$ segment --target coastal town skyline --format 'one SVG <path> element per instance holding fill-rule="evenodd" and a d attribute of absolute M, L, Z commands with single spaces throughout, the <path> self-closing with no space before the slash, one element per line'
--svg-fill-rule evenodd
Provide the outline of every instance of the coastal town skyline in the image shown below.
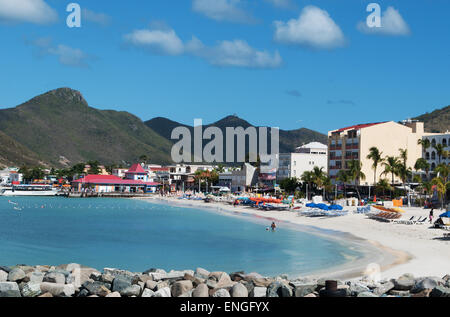
<path fill-rule="evenodd" d="M 337 5 L 328 0 L 317 4 L 310 1 L 260 1 L 218 1 L 225 6 L 207 6 L 208 1 L 187 1 L 177 4 L 177 10 L 171 10 L 170 3 L 140 3 L 140 10 L 123 11 L 125 4 L 116 3 L 77 1 L 83 11 L 81 28 L 68 28 L 65 24 L 67 2 L 47 0 L 43 9 L 19 15 L 13 10 L 0 9 L 0 25 L 5 49 L 0 52 L 3 74 L 0 79 L 4 91 L 0 100 L 1 109 L 14 107 L 34 96 L 59 87 L 70 87 L 81 91 L 91 106 L 101 109 L 125 110 L 145 120 L 157 117 L 165 117 L 184 124 L 191 124 L 197 116 L 210 123 L 233 113 L 257 126 L 277 126 L 288 131 L 304 127 L 325 133 L 330 129 L 359 123 L 380 122 L 391 120 L 399 121 L 444 107 L 448 104 L 449 92 L 445 88 L 445 74 L 450 64 L 448 57 L 448 29 L 445 14 L 448 3 L 440 1 L 435 5 L 402 1 L 378 1 L 384 18 L 395 23 L 374 35 L 362 24 L 370 13 L 365 10 L 370 1 Z M 305 35 L 309 18 L 317 18 L 333 30 L 327 37 L 314 39 Z M 44 72 L 45 80 L 39 80 Z"/>

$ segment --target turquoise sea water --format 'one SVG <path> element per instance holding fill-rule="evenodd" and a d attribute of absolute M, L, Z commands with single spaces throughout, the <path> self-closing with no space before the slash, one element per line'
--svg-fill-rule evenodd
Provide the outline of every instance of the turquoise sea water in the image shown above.
<path fill-rule="evenodd" d="M 335 241 L 290 228 L 280 223 L 277 232 L 265 231 L 271 221 L 252 217 L 234 217 L 204 210 L 184 208 L 135 200 L 117 199 L 81 199 L 22 197 L 0 198 L 0 265 L 28 264 L 33 265 L 78 263 L 99 269 L 112 267 L 141 272 L 150 268 L 175 269 L 193 269 L 200 267 L 213 271 L 219 270 L 229 272 L 239 271 L 256 272 L 266 275 L 289 274 L 303 274 L 335 267 L 361 255 L 357 251 Z"/>

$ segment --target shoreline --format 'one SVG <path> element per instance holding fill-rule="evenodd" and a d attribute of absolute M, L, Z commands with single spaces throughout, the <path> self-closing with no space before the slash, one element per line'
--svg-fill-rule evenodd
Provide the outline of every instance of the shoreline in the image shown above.
<path fill-rule="evenodd" d="M 318 278 L 324 276 L 328 278 L 341 279 L 358 279 L 364 276 L 367 268 L 369 264 L 378 263 L 382 272 L 399 265 L 405 264 L 413 258 L 411 255 L 406 252 L 392 249 L 377 242 L 365 239 L 352 233 L 334 229 L 324 228 L 318 225 L 303 224 L 284 217 L 278 217 L 271 212 L 255 210 L 248 207 L 239 206 L 235 207 L 224 203 L 214 203 L 206 204 L 202 201 L 186 200 L 182 200 L 171 197 L 153 197 L 151 198 L 133 198 L 139 200 L 149 202 L 170 204 L 176 206 L 190 208 L 198 208 L 213 212 L 220 212 L 228 216 L 253 217 L 250 221 L 255 220 L 260 220 L 275 221 L 281 223 L 290 230 L 299 230 L 313 235 L 320 236 L 351 248 L 355 248 L 362 255 L 355 260 L 348 261 L 332 269 L 324 269 L 313 271 L 305 276 L 312 278 Z M 273 213 L 288 213 L 293 214 L 293 212 L 283 212 L 277 211 Z M 287 272 L 279 272 L 279 274 L 283 274 Z"/>

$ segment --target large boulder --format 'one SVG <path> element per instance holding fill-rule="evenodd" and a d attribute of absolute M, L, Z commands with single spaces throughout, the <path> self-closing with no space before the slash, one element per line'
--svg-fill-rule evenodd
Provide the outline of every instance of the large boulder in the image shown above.
<path fill-rule="evenodd" d="M 121 296 L 129 297 L 136 296 L 140 296 L 141 292 L 141 288 L 140 286 L 135 284 L 136 285 L 132 285 L 120 291 Z"/>
<path fill-rule="evenodd" d="M 380 285 L 376 288 L 373 291 L 374 294 L 378 296 L 380 296 L 384 294 L 386 294 L 393 289 L 394 289 L 395 286 L 393 282 L 389 281 L 385 283 Z"/>
<path fill-rule="evenodd" d="M 45 294 L 45 293 L 49 293 L 53 295 L 55 297 L 69 297 L 74 295 L 75 293 L 75 288 L 73 284 L 62 284 L 46 282 L 42 282 L 44 283 L 41 283 L 41 292 Z"/>
<path fill-rule="evenodd" d="M 267 293 L 267 288 L 265 287 L 254 287 L 251 293 L 250 292 L 250 297 L 252 297 L 259 298 L 266 297 Z"/>
<path fill-rule="evenodd" d="M 412 289 L 415 285 L 415 281 L 414 278 L 410 278 L 410 276 L 406 275 L 407 276 L 403 276 L 398 279 L 394 280 L 394 289 L 397 290 L 401 290 L 408 291 Z"/>
<path fill-rule="evenodd" d="M 209 289 L 207 285 L 205 284 L 200 284 L 193 290 L 192 297 L 203 298 L 205 297 L 209 297 Z"/>
<path fill-rule="evenodd" d="M 60 284 L 65 284 L 66 282 L 66 278 L 64 274 L 59 272 L 50 272 L 44 275 L 43 282 L 53 283 Z"/>
<path fill-rule="evenodd" d="M 18 268 L 13 268 L 8 274 L 8 281 L 13 282 L 19 282 L 25 278 L 26 276 L 25 272 L 22 269 Z"/>
<path fill-rule="evenodd" d="M 109 284 L 107 284 L 100 282 L 94 281 L 96 282 L 91 282 L 87 281 L 81 286 L 88 291 L 90 295 L 96 295 L 100 297 L 104 297 L 110 293 L 111 293 Z"/>
<path fill-rule="evenodd" d="M 148 289 L 152 290 L 153 291 L 155 290 L 158 284 L 157 282 L 151 280 L 147 280 L 145 283 L 145 287 Z"/>
<path fill-rule="evenodd" d="M 120 293 L 118 292 L 113 292 L 107 295 L 105 296 L 108 297 L 121 297 Z"/>
<path fill-rule="evenodd" d="M 449 288 L 442 286 L 437 286 L 431 291 L 430 296 L 431 297 L 450 297 L 450 288 Z"/>
<path fill-rule="evenodd" d="M 6 282 L 8 279 L 8 273 L 2 270 L 0 270 L 0 282 Z"/>
<path fill-rule="evenodd" d="M 292 289 L 287 285 L 284 283 L 277 281 L 272 283 L 271 283 L 267 289 L 267 297 L 292 297 L 293 295 Z"/>
<path fill-rule="evenodd" d="M 213 297 L 231 297 L 229 292 L 225 289 L 220 289 L 214 292 Z"/>
<path fill-rule="evenodd" d="M 202 268 L 197 268 L 194 274 L 194 278 L 195 277 L 202 279 L 206 279 L 205 280 L 209 278 L 210 272 Z"/>
<path fill-rule="evenodd" d="M 439 286 L 437 281 L 435 279 L 429 278 L 425 278 L 417 282 L 411 291 L 413 293 L 419 293 L 425 290 L 429 289 L 433 289 L 438 286 Z"/>
<path fill-rule="evenodd" d="M 239 283 L 237 283 L 232 287 L 230 292 L 231 296 L 231 297 L 244 298 L 248 297 L 249 293 L 247 289 L 243 284 Z"/>
<path fill-rule="evenodd" d="M 171 293 L 173 297 L 178 297 L 192 290 L 193 289 L 193 285 L 192 281 L 188 280 L 181 280 L 183 281 L 178 281 L 172 284 L 171 289 Z"/>
<path fill-rule="evenodd" d="M 380 297 L 368 291 L 364 291 L 366 292 L 362 292 L 357 295 L 357 297 Z"/>
<path fill-rule="evenodd" d="M 361 283 L 357 282 L 350 282 L 349 285 L 351 296 L 358 296 L 358 294 L 366 292 L 370 292 L 370 289 L 365 285 Z"/>
<path fill-rule="evenodd" d="M 23 297 L 36 297 L 42 294 L 41 287 L 40 283 L 31 282 L 27 282 L 29 283 L 24 284 L 21 291 Z"/>
<path fill-rule="evenodd" d="M 21 297 L 21 295 L 19 287 L 17 283 L 13 282 L 0 282 L 0 297 Z"/>
<path fill-rule="evenodd" d="M 166 287 L 161 289 L 157 291 L 156 290 L 154 297 L 171 297 L 171 291 L 169 287 Z"/>
<path fill-rule="evenodd" d="M 155 292 L 147 288 L 142 292 L 141 298 L 142 297 L 154 297 L 155 293 Z"/>
<path fill-rule="evenodd" d="M 112 291 L 115 292 L 117 292 L 116 291 L 120 293 L 124 290 L 132 285 L 132 281 L 131 278 L 123 276 L 118 276 L 114 278 L 112 285 Z"/>
<path fill-rule="evenodd" d="M 294 287 L 294 293 L 295 297 L 303 297 L 314 292 L 317 288 L 317 285 L 315 284 L 304 284 L 296 283 Z"/>
<path fill-rule="evenodd" d="M 42 272 L 38 271 L 34 271 L 27 274 L 27 279 L 28 277 L 29 282 L 34 283 L 42 283 L 45 274 Z"/>

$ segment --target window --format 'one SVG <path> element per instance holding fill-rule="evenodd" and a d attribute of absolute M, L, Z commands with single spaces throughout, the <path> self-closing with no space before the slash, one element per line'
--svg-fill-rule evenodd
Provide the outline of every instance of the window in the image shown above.
<path fill-rule="evenodd" d="M 432 160 L 435 160 L 436 158 L 436 152 L 433 151 L 431 155 Z"/>
<path fill-rule="evenodd" d="M 430 160 L 430 153 L 428 152 L 426 152 L 426 160 Z"/>

